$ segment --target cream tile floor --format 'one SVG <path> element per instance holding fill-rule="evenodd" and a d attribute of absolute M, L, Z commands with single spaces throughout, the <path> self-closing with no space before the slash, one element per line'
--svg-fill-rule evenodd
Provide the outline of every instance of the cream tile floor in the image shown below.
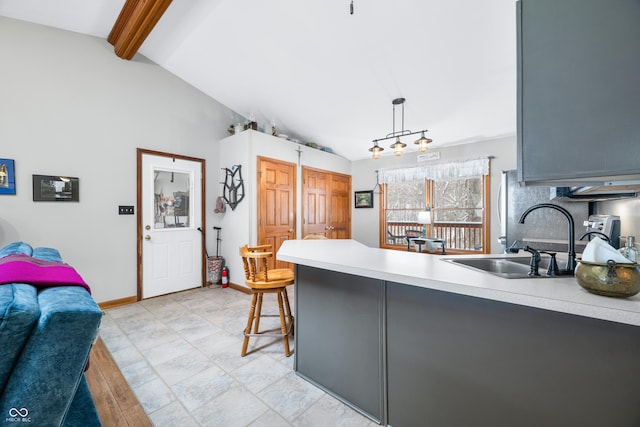
<path fill-rule="evenodd" d="M 192 290 L 142 301 L 138 303 L 106 310 L 99 334 L 154 425 L 158 427 L 167 426 L 256 426 L 361 426 L 372 427 L 376 424 L 324 392 L 300 378 L 293 371 L 294 356 L 285 358 L 281 340 L 267 337 L 250 340 L 249 353 L 245 358 L 240 357 L 242 334 L 250 304 L 250 296 L 228 288 L 211 287 Z M 274 314 L 276 304 L 274 295 L 266 295 L 263 311 Z M 278 318 L 264 318 L 260 324 L 268 328 L 279 323 Z"/>

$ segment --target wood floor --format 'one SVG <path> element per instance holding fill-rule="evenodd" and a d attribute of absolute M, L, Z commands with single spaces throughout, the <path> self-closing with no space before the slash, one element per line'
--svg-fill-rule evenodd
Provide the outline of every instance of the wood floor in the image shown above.
<path fill-rule="evenodd" d="M 91 351 L 90 367 L 85 374 L 103 426 L 124 426 L 139 427 L 152 426 L 142 407 L 133 393 L 100 337 Z"/>

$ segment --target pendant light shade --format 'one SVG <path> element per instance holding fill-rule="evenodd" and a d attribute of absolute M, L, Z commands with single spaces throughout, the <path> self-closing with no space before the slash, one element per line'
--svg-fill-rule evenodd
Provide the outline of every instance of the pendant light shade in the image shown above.
<path fill-rule="evenodd" d="M 373 146 L 370 148 L 369 149 L 370 152 L 372 152 L 372 158 L 375 159 L 379 159 L 380 157 L 380 153 L 385 149 L 377 144 L 377 142 L 374 142 L 374 146 Z"/>
<path fill-rule="evenodd" d="M 403 150 L 406 146 L 406 144 L 401 142 L 399 137 L 397 137 L 395 143 L 390 146 L 394 151 L 394 156 L 399 156 L 403 154 Z"/>
<path fill-rule="evenodd" d="M 418 146 L 419 153 L 420 152 L 426 152 L 428 148 L 428 144 L 432 142 L 433 141 L 429 138 L 425 138 L 425 131 L 422 131 L 422 133 L 421 137 L 417 140 L 415 142 Z"/>

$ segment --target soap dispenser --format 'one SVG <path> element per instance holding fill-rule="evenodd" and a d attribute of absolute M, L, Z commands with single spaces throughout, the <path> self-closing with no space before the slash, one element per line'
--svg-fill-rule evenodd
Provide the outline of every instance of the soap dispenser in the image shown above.
<path fill-rule="evenodd" d="M 620 253 L 632 262 L 637 263 L 640 259 L 638 250 L 635 246 L 635 236 L 627 236 L 626 241 L 626 246 L 620 249 Z"/>

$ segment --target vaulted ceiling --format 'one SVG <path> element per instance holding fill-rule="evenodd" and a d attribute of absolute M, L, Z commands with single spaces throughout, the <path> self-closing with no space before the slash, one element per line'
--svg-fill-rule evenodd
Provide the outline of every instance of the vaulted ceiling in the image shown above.
<path fill-rule="evenodd" d="M 516 126 L 516 59 L 515 0 L 353 0 L 353 15 L 350 11 L 351 0 L 298 1 L 293 0 L 197 0 L 166 2 L 168 6 L 139 48 L 138 52 L 243 116 L 254 118 L 261 127 L 274 123 L 279 132 L 300 140 L 330 147 L 337 153 L 354 160 L 368 157 L 372 139 L 383 138 L 392 131 L 392 100 L 404 96 L 404 128 L 415 131 L 428 128 L 433 147 L 478 141 L 514 135 Z M 107 39 L 126 0 L 0 0 L 0 15 L 73 31 Z M 401 126 L 400 110 L 396 110 L 396 132 Z M 390 141 L 384 141 L 384 154 L 390 155 Z M 405 141 L 414 152 L 414 137 Z"/>

